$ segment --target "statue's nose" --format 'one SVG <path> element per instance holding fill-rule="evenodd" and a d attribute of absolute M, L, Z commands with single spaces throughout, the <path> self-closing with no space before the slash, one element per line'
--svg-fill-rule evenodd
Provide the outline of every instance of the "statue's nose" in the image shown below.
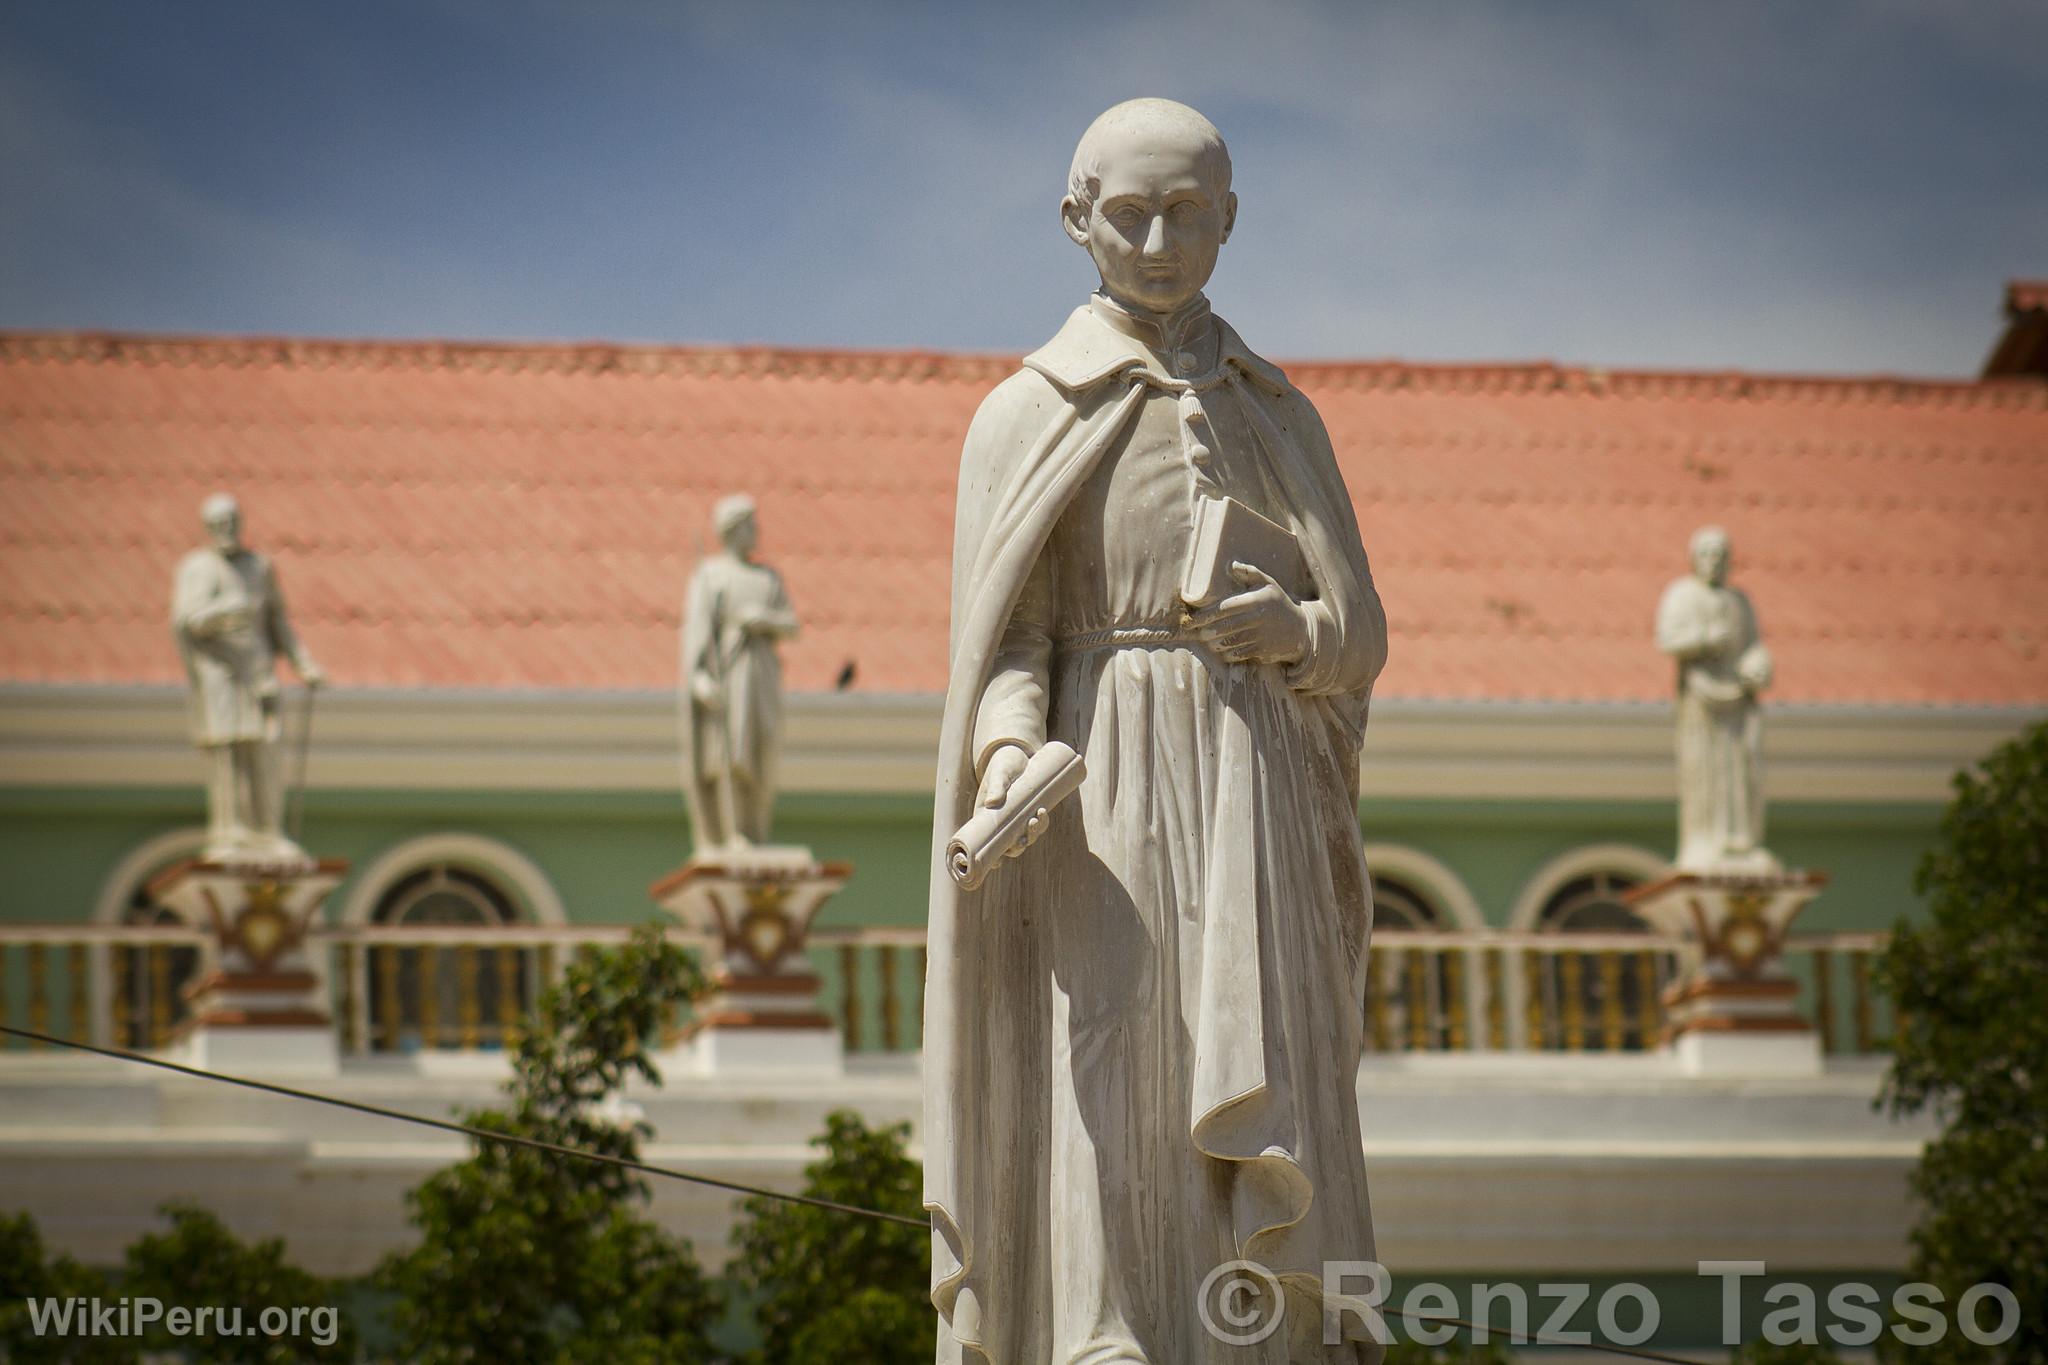
<path fill-rule="evenodd" d="M 1163 255 L 1166 249 L 1165 228 L 1165 219 L 1163 213 L 1152 217 L 1149 224 L 1144 250 L 1146 255 L 1151 256 Z"/>

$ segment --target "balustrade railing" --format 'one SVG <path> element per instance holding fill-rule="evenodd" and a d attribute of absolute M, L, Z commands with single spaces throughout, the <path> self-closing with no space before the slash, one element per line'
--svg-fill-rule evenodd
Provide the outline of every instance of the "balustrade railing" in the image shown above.
<path fill-rule="evenodd" d="M 1362 1001 L 1367 1049 L 1376 1054 L 1491 1052 L 1629 1053 L 1658 1046 L 1663 1028 L 1662 992 L 1684 960 L 1684 941 L 1645 934 L 1385 931 L 1375 937 Z M 357 1056 L 499 1051 L 574 954 L 625 941 L 635 926 L 350 926 L 317 929 L 309 937 L 309 959 L 325 985 L 342 1052 Z M 186 1014 L 181 988 L 215 963 L 214 935 L 183 927 L 0 926 L 0 1021 L 83 1041 L 142 1048 L 164 1047 Z M 821 979 L 820 1006 L 838 1020 L 849 1053 L 909 1053 L 920 1047 L 926 936 L 918 928 L 829 928 L 811 934 L 808 960 Z M 1877 933 L 1794 934 L 1786 943 L 1787 968 L 1801 984 L 1803 1009 L 1830 1054 L 1869 1054 L 1883 1049 L 1897 1022 L 1872 973 L 1887 936 Z M 703 951 L 703 941 L 677 928 L 670 937 Z M 24 1040 L 0 1038 L 0 1050 L 24 1051 Z"/>
<path fill-rule="evenodd" d="M 82 1042 L 128 1048 L 162 1048 L 188 1013 L 181 989 L 213 963 L 216 939 L 210 932 L 185 927 L 0 925 L 0 1022 Z M 0 1052 L 45 1050 L 48 1045 L 0 1036 Z"/>

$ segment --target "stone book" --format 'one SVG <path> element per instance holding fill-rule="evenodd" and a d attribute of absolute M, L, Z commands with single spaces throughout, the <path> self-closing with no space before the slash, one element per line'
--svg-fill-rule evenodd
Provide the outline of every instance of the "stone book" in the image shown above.
<path fill-rule="evenodd" d="M 1246 590 L 1232 575 L 1233 563 L 1250 563 L 1267 573 L 1298 601 L 1306 578 L 1302 553 L 1295 536 L 1287 529 L 1233 498 L 1202 498 L 1196 509 L 1189 560 L 1179 594 L 1188 607 L 1199 608 Z"/>

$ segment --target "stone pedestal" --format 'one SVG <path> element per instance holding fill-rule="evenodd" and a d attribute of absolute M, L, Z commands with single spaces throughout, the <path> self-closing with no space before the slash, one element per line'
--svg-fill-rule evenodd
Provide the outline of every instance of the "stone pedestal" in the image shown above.
<path fill-rule="evenodd" d="M 214 960 L 183 992 L 192 1013 L 173 1036 L 172 1056 L 189 1065 L 230 1072 L 260 1070 L 334 1074 L 339 1067 L 338 1048 L 323 979 L 306 953 L 305 938 L 325 899 L 348 870 L 343 860 L 237 861 L 202 859 L 177 864 L 151 881 L 150 895 L 192 924 L 210 927 L 218 939 Z"/>
<path fill-rule="evenodd" d="M 686 926 L 712 940 L 706 967 L 713 991 L 697 1004 L 697 1017 L 682 1041 L 682 1065 L 699 1074 L 780 1072 L 838 1073 L 843 1065 L 842 1041 L 832 1020 L 818 1006 L 819 979 L 804 957 L 809 928 L 820 908 L 852 875 L 850 863 L 816 861 L 807 849 L 773 845 L 701 854 L 649 888 L 653 898 Z"/>
<path fill-rule="evenodd" d="M 1816 1075 L 1823 1065 L 1818 1033 L 1797 1007 L 1798 986 L 1785 969 L 1782 944 L 1792 918 L 1826 886 L 1826 874 L 1801 871 L 1679 871 L 1624 893 L 1629 904 L 1659 931 L 1688 940 L 1687 968 L 1665 989 L 1665 1045 L 1688 1074 Z"/>

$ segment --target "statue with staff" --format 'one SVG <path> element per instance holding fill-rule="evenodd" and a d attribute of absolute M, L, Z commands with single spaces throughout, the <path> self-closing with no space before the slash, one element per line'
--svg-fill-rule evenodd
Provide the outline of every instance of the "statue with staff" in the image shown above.
<path fill-rule="evenodd" d="M 293 631 L 272 561 L 243 544 L 241 508 L 232 496 L 221 492 L 205 500 L 201 513 L 209 544 L 186 555 L 176 569 L 171 624 L 188 676 L 192 741 L 209 757 L 207 860 L 299 861 L 306 856 L 284 828 L 284 792 L 278 753 L 283 727 L 277 659 L 287 659 L 308 689 L 295 781 L 303 785 L 306 738 L 311 728 L 311 692 L 324 684 L 325 676 Z"/>
<path fill-rule="evenodd" d="M 739 494 L 721 499 L 714 507 L 713 527 L 721 549 L 701 562 L 690 580 L 684 611 L 681 667 L 687 767 L 686 787 L 698 853 L 761 846 L 768 842 L 782 736 L 781 668 L 777 646 L 796 633 L 797 623 L 779 573 L 751 559 L 759 536 L 753 498 Z"/>

